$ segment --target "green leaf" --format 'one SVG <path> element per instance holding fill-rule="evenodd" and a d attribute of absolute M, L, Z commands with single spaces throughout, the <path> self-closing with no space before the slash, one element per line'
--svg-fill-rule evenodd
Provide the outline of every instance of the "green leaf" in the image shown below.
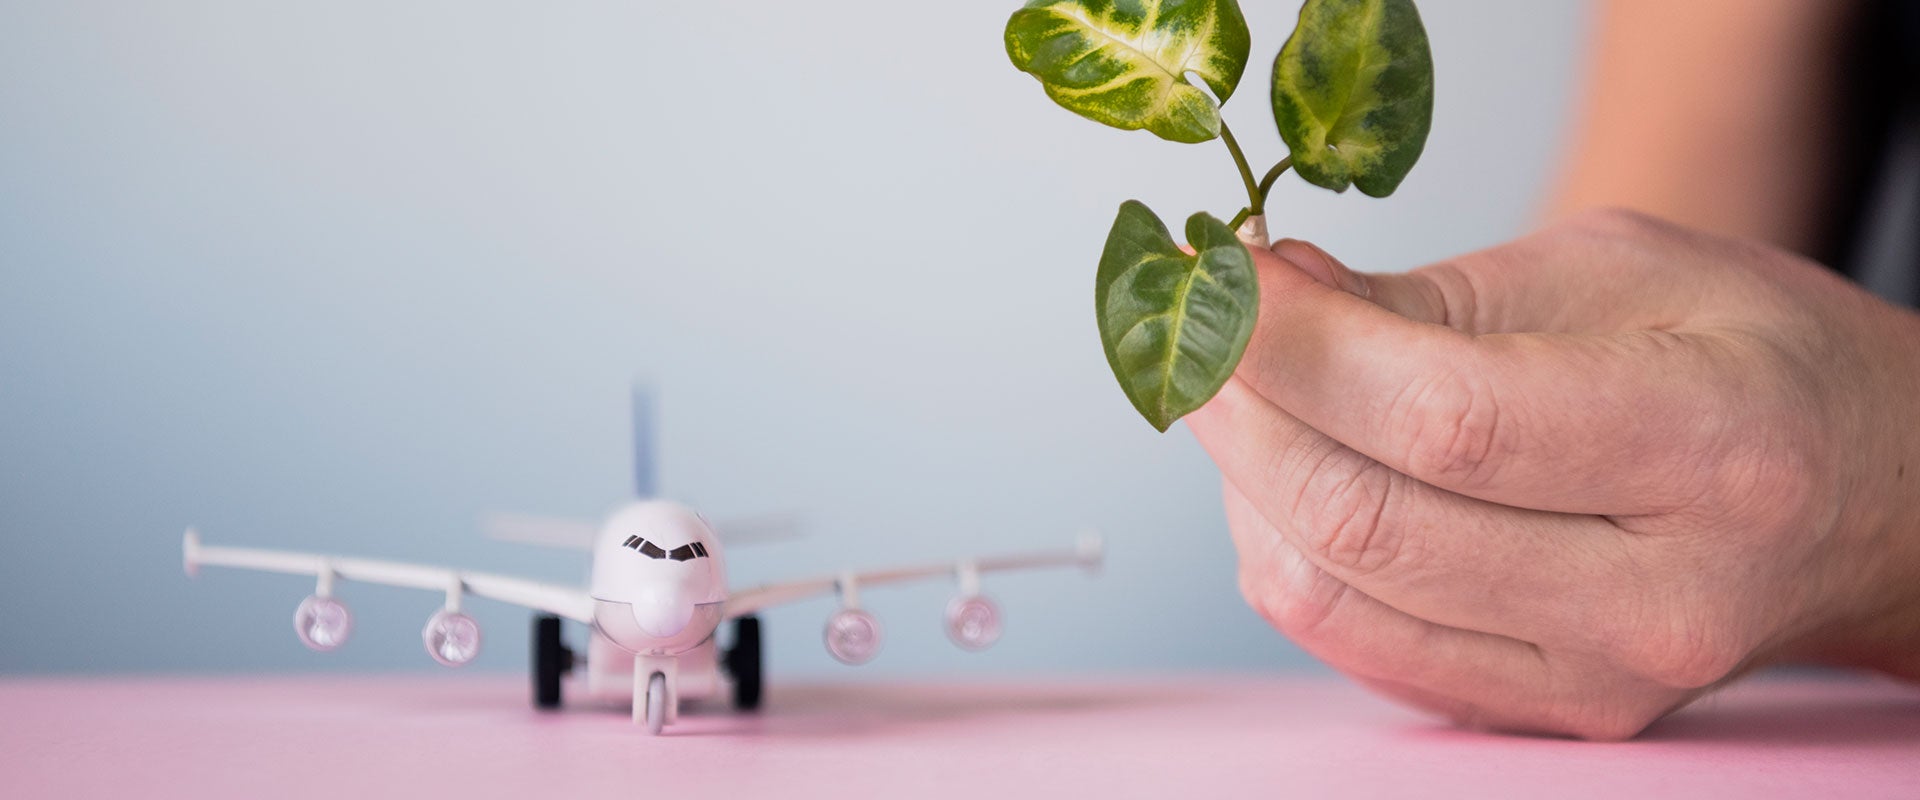
<path fill-rule="evenodd" d="M 1101 338 L 1110 366 L 1132 404 L 1156 429 L 1165 432 L 1176 420 L 1205 404 L 1226 382 L 1243 356 L 1258 314 L 1258 281 L 1251 255 L 1224 223 L 1206 213 L 1196 213 L 1187 221 L 1187 237 L 1196 253 L 1187 254 L 1174 242 L 1164 223 L 1142 203 L 1130 200 L 1122 204 L 1105 245 L 1098 271 L 1095 302 Z"/>
<path fill-rule="evenodd" d="M 1412 0 L 1308 0 L 1300 13 L 1299 23 L 1275 61 L 1271 102 L 1281 136 L 1291 150 L 1292 166 L 1307 182 L 1338 192 L 1352 184 L 1368 195 L 1381 198 L 1393 192 L 1418 160 L 1429 132 L 1433 99 L 1433 66 L 1426 34 Z"/>
<path fill-rule="evenodd" d="M 1171 141 L 1194 143 L 1211 140 L 1219 135 L 1220 119 L 1215 100 L 1185 78 L 1188 72 L 1199 75 L 1222 104 L 1231 96 L 1245 70 L 1251 44 L 1247 26 L 1235 0 L 1035 0 L 1011 16 L 1004 32 L 1008 55 L 1016 67 L 1038 79 L 1055 102 L 1087 118 L 1124 130 L 1144 129 Z"/>

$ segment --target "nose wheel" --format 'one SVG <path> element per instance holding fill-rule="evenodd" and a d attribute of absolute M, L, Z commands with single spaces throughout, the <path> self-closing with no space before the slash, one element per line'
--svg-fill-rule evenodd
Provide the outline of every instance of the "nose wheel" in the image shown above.
<path fill-rule="evenodd" d="M 735 708 L 744 711 L 757 710 L 761 705 L 763 693 L 763 657 L 760 622 L 756 616 L 749 615 L 735 619 L 733 645 L 724 655 L 723 664 L 733 681 L 733 699 Z"/>
<path fill-rule="evenodd" d="M 645 721 L 648 734 L 657 735 L 663 731 L 666 720 L 668 700 L 665 675 L 659 673 L 655 673 L 650 676 L 644 701 L 646 705 Z"/>
<path fill-rule="evenodd" d="M 554 615 L 540 614 L 533 618 L 531 670 L 533 686 L 533 704 L 536 709 L 547 711 L 560 709 L 562 702 L 562 678 L 573 670 L 575 663 L 575 653 L 566 647 L 561 637 L 561 619 Z"/>

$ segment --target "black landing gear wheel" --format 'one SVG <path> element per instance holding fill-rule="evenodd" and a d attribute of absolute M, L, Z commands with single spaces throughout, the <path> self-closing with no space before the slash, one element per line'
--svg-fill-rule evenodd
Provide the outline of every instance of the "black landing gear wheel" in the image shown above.
<path fill-rule="evenodd" d="M 725 652 L 723 663 L 733 682 L 733 701 L 736 709 L 744 711 L 757 710 L 761 705 L 763 693 L 763 658 L 760 623 L 756 616 L 749 615 L 735 619 L 734 626 L 733 646 Z"/>
<path fill-rule="evenodd" d="M 562 642 L 560 617 L 548 614 L 538 614 L 533 617 L 532 668 L 533 704 L 536 709 L 547 711 L 560 709 L 562 701 L 561 679 L 574 668 L 575 654 Z"/>

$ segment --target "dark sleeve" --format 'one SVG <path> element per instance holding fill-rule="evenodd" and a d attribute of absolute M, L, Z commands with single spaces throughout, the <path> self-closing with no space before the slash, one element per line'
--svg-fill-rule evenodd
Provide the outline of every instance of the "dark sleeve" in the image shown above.
<path fill-rule="evenodd" d="M 1835 166 L 1842 174 L 1828 226 L 1828 244 L 1815 254 L 1887 300 L 1912 307 L 1920 305 L 1920 3 L 1909 0 L 1873 0 L 1864 4 L 1849 37 L 1856 45 L 1844 49 L 1846 81 L 1843 108 L 1848 120 Z"/>

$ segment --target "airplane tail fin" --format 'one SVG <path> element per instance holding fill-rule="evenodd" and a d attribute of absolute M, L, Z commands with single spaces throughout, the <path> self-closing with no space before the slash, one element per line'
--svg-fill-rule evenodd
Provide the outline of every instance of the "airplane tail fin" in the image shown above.
<path fill-rule="evenodd" d="M 655 409 L 654 390 L 644 383 L 636 382 L 632 394 L 632 409 L 634 476 L 636 496 L 643 500 L 658 496 Z"/>

